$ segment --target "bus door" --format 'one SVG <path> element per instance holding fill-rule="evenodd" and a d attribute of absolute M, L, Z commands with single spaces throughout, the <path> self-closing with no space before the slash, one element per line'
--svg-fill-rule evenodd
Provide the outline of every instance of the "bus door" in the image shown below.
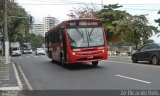
<path fill-rule="evenodd" d="M 61 55 L 63 55 L 66 63 L 67 59 L 67 53 L 66 40 L 66 35 L 64 29 L 65 28 L 61 28 L 61 32 L 62 40 L 61 38 L 63 46 L 63 47 L 62 51 L 63 49 L 63 54 Z"/>

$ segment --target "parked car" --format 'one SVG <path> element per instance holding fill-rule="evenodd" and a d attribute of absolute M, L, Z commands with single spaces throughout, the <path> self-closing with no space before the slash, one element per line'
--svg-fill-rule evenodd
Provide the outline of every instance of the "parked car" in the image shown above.
<path fill-rule="evenodd" d="M 45 49 L 43 48 L 37 48 L 35 52 L 36 55 L 45 55 Z"/>
<path fill-rule="evenodd" d="M 18 42 L 11 42 L 10 45 L 10 50 L 11 56 L 21 56 L 20 43 Z"/>
<path fill-rule="evenodd" d="M 137 51 L 132 54 L 132 58 L 131 58 L 133 62 L 133 63 L 137 63 L 139 61 L 149 61 L 151 64 L 158 65 L 160 61 L 160 43 L 154 43 L 146 45 L 139 49 Z"/>
<path fill-rule="evenodd" d="M 11 48 L 11 56 L 21 56 L 21 52 L 19 48 Z"/>

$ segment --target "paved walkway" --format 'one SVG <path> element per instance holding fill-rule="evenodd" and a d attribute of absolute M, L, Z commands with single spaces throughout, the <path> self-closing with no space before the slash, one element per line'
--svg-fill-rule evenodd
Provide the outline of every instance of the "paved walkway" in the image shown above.
<path fill-rule="evenodd" d="M 15 76 L 15 72 L 13 67 L 13 63 L 5 64 L 4 63 L 5 60 L 0 57 L 1 64 L 0 65 L 0 90 L 4 89 L 2 88 L 7 88 L 17 86 L 17 80 Z"/>

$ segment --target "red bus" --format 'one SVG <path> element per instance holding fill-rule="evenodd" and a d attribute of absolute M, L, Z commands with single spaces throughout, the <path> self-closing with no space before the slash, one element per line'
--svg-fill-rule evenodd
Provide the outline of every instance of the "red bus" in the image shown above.
<path fill-rule="evenodd" d="M 98 61 L 108 59 L 108 50 L 106 38 L 105 33 L 102 27 L 100 20 L 94 19 L 74 19 L 76 20 L 72 20 L 64 21 L 47 32 L 46 31 L 45 38 L 45 43 L 47 51 L 48 57 L 52 59 L 54 61 L 58 61 L 63 65 L 67 64 L 65 63 L 73 64 L 87 62 L 93 62 L 91 63 L 95 66 L 98 65 Z"/>

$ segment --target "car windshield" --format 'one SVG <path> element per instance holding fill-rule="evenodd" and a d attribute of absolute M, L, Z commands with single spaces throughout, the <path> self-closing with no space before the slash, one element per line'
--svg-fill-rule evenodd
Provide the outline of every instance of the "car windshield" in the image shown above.
<path fill-rule="evenodd" d="M 19 48 L 13 48 L 10 50 L 14 51 L 19 50 Z"/>
<path fill-rule="evenodd" d="M 87 47 L 99 46 L 103 46 L 104 44 L 104 40 L 103 31 L 101 27 L 95 27 L 97 28 L 93 27 L 93 28 L 91 27 L 87 28 L 89 27 L 85 28 L 84 27 L 82 28 L 72 28 L 67 30 L 68 32 L 68 36 L 70 44 L 71 49 L 72 48 Z"/>

